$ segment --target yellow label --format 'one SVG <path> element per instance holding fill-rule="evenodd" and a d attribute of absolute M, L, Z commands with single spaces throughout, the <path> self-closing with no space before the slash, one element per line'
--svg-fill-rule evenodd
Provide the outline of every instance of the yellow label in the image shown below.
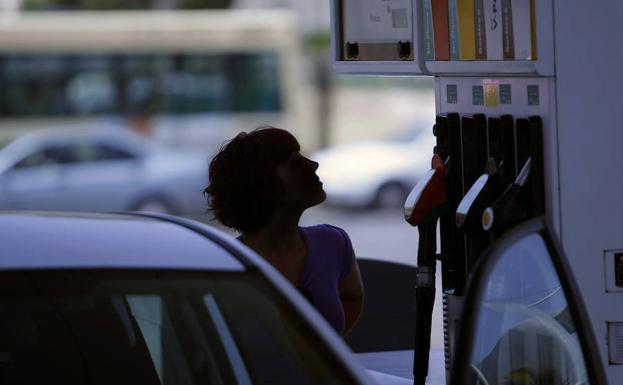
<path fill-rule="evenodd" d="M 492 82 L 484 81 L 483 84 L 484 88 L 485 100 L 485 107 L 497 107 L 499 104 L 499 82 Z"/>
<path fill-rule="evenodd" d="M 531 60 L 537 60 L 537 44 L 536 40 L 535 9 L 535 1 L 531 0 L 530 3 L 531 10 L 530 14 L 531 18 L 531 52 L 532 50 Z"/>
<path fill-rule="evenodd" d="M 484 211 L 482 217 L 482 223 L 485 228 L 489 226 L 490 222 L 491 219 L 489 214 L 488 211 Z"/>
<path fill-rule="evenodd" d="M 475 39 L 475 18 L 474 11 L 475 7 L 474 0 L 457 0 L 457 7 L 459 30 L 460 60 L 476 60 Z"/>

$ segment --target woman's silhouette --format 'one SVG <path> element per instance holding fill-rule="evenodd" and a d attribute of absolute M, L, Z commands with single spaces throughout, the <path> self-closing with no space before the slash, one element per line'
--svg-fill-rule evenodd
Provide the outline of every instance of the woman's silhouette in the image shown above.
<path fill-rule="evenodd" d="M 209 185 L 205 190 L 210 208 L 221 223 L 240 232 L 240 240 L 263 257 L 304 294 L 335 329 L 344 335 L 350 331 L 361 313 L 363 302 L 363 288 L 358 267 L 349 237 L 344 230 L 327 224 L 305 227 L 299 227 L 300 217 L 305 210 L 324 201 L 325 195 L 320 179 L 315 172 L 319 164 L 301 155 L 299 144 L 293 135 L 282 129 L 266 127 L 257 129 L 249 133 L 241 133 L 225 144 L 213 159 L 210 165 Z"/>

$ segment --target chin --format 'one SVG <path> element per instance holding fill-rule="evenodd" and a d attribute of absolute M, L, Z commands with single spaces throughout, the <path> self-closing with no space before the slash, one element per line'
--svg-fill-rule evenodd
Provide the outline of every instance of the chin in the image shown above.
<path fill-rule="evenodd" d="M 321 198 L 319 204 L 324 202 L 326 200 L 327 196 L 325 191 L 323 189 L 321 193 Z"/>
<path fill-rule="evenodd" d="M 325 201 L 327 196 L 326 197 L 326 193 L 322 187 L 321 186 L 318 190 L 317 197 L 317 203 L 315 204 L 319 204 Z"/>
<path fill-rule="evenodd" d="M 319 194 L 314 198 L 316 199 L 311 200 L 309 205 L 307 206 L 309 207 L 307 208 L 316 206 L 322 203 L 326 200 L 326 192 L 325 194 L 324 190 L 321 190 Z"/>

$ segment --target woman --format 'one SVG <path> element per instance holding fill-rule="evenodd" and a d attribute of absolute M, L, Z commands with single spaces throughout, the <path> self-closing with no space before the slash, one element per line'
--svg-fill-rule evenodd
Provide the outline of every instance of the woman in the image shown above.
<path fill-rule="evenodd" d="M 241 133 L 222 147 L 210 164 L 210 184 L 204 191 L 208 197 L 209 207 L 221 223 L 240 232 L 240 240 L 264 258 L 305 295 L 316 308 L 339 333 L 346 335 L 353 327 L 361 313 L 363 302 L 363 288 L 358 267 L 349 237 L 342 229 L 329 225 L 320 225 L 309 227 L 299 227 L 299 221 L 304 210 L 323 202 L 326 196 L 319 178 L 315 172 L 319 164 L 301 155 L 299 143 L 288 131 L 272 127 L 265 127 L 246 133 Z"/>

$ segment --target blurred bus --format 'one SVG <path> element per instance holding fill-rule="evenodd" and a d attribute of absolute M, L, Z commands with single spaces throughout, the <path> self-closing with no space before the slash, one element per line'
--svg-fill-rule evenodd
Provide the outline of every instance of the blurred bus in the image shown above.
<path fill-rule="evenodd" d="M 0 137 L 38 128 L 80 126 L 131 128 L 164 144 L 184 148 L 192 147 L 213 148 L 239 131 L 262 125 L 274 125 L 290 129 L 305 142 L 314 137 L 307 126 L 311 120 L 304 115 L 308 106 L 302 72 L 299 42 L 294 14 L 286 10 L 223 10 L 219 11 L 159 11 L 51 12 L 23 13 L 0 22 Z"/>

